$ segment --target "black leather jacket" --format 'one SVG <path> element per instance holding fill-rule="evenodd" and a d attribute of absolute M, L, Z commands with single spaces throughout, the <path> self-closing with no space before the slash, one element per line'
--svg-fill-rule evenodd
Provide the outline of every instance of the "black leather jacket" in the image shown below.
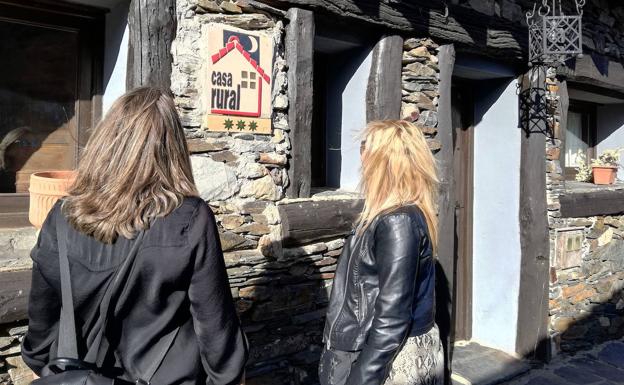
<path fill-rule="evenodd" d="M 347 385 L 364 385 L 383 384 L 394 358 L 408 337 L 426 333 L 434 324 L 434 307 L 435 265 L 432 256 L 432 248 L 424 215 L 417 206 L 403 206 L 394 211 L 378 216 L 361 235 L 352 234 L 346 241 L 337 269 L 329 304 L 324 333 L 324 341 L 328 348 L 345 351 L 360 351 L 358 359 L 352 366 Z"/>

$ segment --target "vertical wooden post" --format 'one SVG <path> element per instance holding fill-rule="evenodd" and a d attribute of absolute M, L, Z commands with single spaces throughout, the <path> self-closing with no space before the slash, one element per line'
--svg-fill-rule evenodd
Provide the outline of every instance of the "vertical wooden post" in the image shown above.
<path fill-rule="evenodd" d="M 519 291 L 516 351 L 520 355 L 535 359 L 547 359 L 549 354 L 548 331 L 549 269 L 549 228 L 547 216 L 546 189 L 546 138 L 545 134 L 548 130 L 548 123 L 545 118 L 530 119 L 529 127 L 525 127 L 521 137 L 520 201 L 519 208 L 521 259 L 520 286 Z M 545 69 L 541 68 L 530 69 L 529 75 L 522 77 L 522 89 L 521 98 L 527 92 L 532 93 L 537 88 L 544 87 Z M 537 100 L 531 96 L 531 100 Z"/>
<path fill-rule="evenodd" d="M 438 267 L 436 277 L 436 318 L 444 346 L 445 358 L 445 368 L 447 383 L 450 383 L 451 334 L 453 329 L 453 309 L 455 262 L 455 194 L 453 140 L 452 107 L 451 103 L 452 79 L 455 62 L 455 52 L 454 45 L 442 45 L 439 49 L 439 63 L 440 73 L 438 115 L 438 129 L 437 138 L 441 144 L 441 148 L 436 157 L 439 163 L 440 192 L 438 206 L 439 226 L 438 257 Z"/>
<path fill-rule="evenodd" d="M 385 36 L 380 39 L 374 47 L 372 60 L 366 95 L 366 117 L 368 122 L 373 120 L 396 119 L 400 119 L 401 103 L 401 78 L 403 46 L 403 38 L 394 34 L 393 36 Z"/>
<path fill-rule="evenodd" d="M 286 195 L 291 198 L 310 196 L 311 180 L 311 137 L 313 109 L 313 98 L 314 44 L 315 28 L 313 12 L 292 7 L 288 12 L 287 16 L 290 21 L 286 30 L 286 59 L 288 66 L 288 88 L 289 104 L 288 119 L 292 148 L 291 152 L 292 156 L 289 162 L 288 173 L 290 183 L 286 190 Z"/>
<path fill-rule="evenodd" d="M 175 0 L 132 0 L 129 7 L 128 20 L 129 32 L 128 65 L 126 83 L 128 90 L 140 86 L 152 86 L 170 89 L 171 66 L 172 62 L 171 45 L 176 33 L 176 25 Z"/>

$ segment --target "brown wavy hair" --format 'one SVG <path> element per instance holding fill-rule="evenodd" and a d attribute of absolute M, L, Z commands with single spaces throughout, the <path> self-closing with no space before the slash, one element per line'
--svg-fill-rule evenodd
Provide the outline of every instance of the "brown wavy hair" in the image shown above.
<path fill-rule="evenodd" d="M 183 129 L 172 98 L 168 91 L 144 86 L 133 90 L 118 98 L 100 123 L 96 126 L 82 154 L 75 181 L 63 204 L 63 211 L 74 228 L 105 243 L 113 243 L 119 235 L 131 240 L 139 230 L 148 228 L 151 220 L 168 214 L 181 205 L 185 196 L 198 196 L 193 178 L 188 149 Z"/>
<path fill-rule="evenodd" d="M 402 120 L 371 121 L 365 129 L 362 150 L 362 169 L 361 188 L 365 198 L 364 208 L 360 218 L 361 228 L 365 229 L 375 217 L 404 205 L 417 205 L 423 213 L 425 217 L 434 252 L 437 250 L 438 231 L 437 204 L 438 180 L 436 162 L 424 136 L 421 130 L 413 124 Z"/>

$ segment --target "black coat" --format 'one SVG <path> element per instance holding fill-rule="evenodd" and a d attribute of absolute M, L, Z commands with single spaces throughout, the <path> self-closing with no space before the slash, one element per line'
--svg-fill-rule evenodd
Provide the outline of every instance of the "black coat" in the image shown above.
<path fill-rule="evenodd" d="M 106 355 L 105 368 L 117 368 L 122 378 L 132 381 L 141 377 L 157 354 L 154 350 L 155 342 L 176 328 L 181 327 L 172 346 L 152 380 L 152 384 L 237 384 L 242 374 L 247 357 L 247 344 L 235 310 L 213 213 L 204 201 L 198 198 L 186 198 L 180 207 L 165 217 L 157 219 L 146 233 L 135 260 L 133 269 L 115 308 L 113 319 L 109 320 L 106 336 L 111 346 Z M 39 374 L 43 368 L 56 354 L 61 301 L 59 262 L 55 218 L 62 213 L 58 202 L 48 216 L 31 255 L 33 260 L 32 283 L 29 304 L 29 328 L 22 345 L 22 356 L 29 367 Z M 94 324 L 97 319 L 100 300 L 117 267 L 129 252 L 132 241 L 120 237 L 113 245 L 107 245 L 74 230 L 68 224 L 68 249 L 77 327 L 79 355 L 84 355 L 93 336 Z"/>
<path fill-rule="evenodd" d="M 362 234 L 350 236 L 346 241 L 337 269 L 330 299 L 324 333 L 324 341 L 329 349 L 347 351 L 360 351 L 357 361 L 353 364 L 347 381 L 347 385 L 383 385 L 395 356 L 407 338 L 428 332 L 434 324 L 434 307 L 435 265 L 432 255 L 432 247 L 423 213 L 415 206 L 403 206 L 392 212 L 378 216 Z"/>

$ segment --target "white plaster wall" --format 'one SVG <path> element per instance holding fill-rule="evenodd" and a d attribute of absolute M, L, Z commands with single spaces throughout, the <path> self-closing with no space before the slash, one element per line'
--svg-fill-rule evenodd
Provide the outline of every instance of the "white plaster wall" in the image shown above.
<path fill-rule="evenodd" d="M 608 104 L 610 105 L 599 106 L 597 112 L 597 155 L 607 149 L 624 148 L 624 104 Z M 621 168 L 618 172 L 618 179 L 624 179 L 624 172 Z M 624 159 L 624 152 L 621 152 L 621 158 Z"/>
<path fill-rule="evenodd" d="M 125 1 L 121 1 L 114 6 L 106 16 L 105 31 L 104 77 L 104 93 L 102 99 L 103 114 L 106 113 L 114 101 L 126 91 L 126 78 L 128 46 L 128 29 L 127 24 L 128 6 L 129 2 Z"/>
<path fill-rule="evenodd" d="M 355 191 L 359 183 L 360 157 L 359 151 L 360 145 L 359 135 L 366 124 L 366 89 L 372 61 L 372 48 L 359 47 L 359 48 L 341 52 L 333 55 L 331 69 L 327 76 L 326 101 L 326 165 L 327 186 L 347 191 Z"/>
<path fill-rule="evenodd" d="M 474 134 L 473 284 L 473 339 L 484 345 L 510 353 L 515 353 L 517 327 L 521 253 L 520 248 L 519 216 L 520 148 L 521 131 L 518 127 L 518 98 L 516 93 L 517 79 L 480 81 L 475 111 L 476 128 Z"/>
<path fill-rule="evenodd" d="M 357 189 L 360 179 L 360 135 L 363 129 L 366 125 L 366 91 L 372 60 L 372 50 L 369 50 L 348 82 L 342 95 L 342 103 L 343 109 L 342 113 L 341 134 L 341 164 L 340 187 L 342 190 L 353 191 Z"/>

